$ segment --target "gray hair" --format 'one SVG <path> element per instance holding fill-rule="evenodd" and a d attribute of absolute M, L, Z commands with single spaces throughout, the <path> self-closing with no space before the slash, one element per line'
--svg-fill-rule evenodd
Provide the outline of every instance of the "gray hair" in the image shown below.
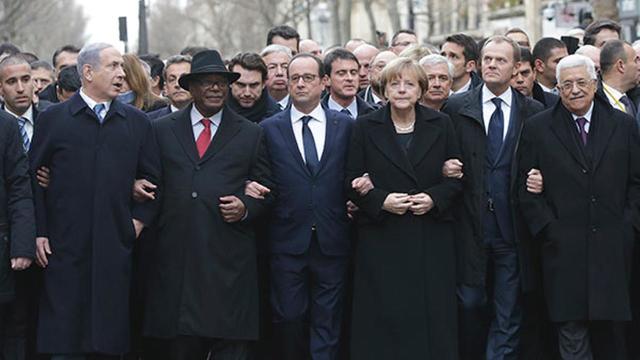
<path fill-rule="evenodd" d="M 454 68 L 452 63 L 448 59 L 441 55 L 437 54 L 431 54 L 425 56 L 419 61 L 419 65 L 424 67 L 425 65 L 432 66 L 440 64 L 446 64 L 448 69 L 449 78 L 453 79 Z"/>
<path fill-rule="evenodd" d="M 263 57 L 267 56 L 273 53 L 283 53 L 288 56 L 289 60 L 293 57 L 293 55 L 291 49 L 282 45 L 274 44 L 272 44 L 267 46 L 260 52 L 260 56 Z"/>
<path fill-rule="evenodd" d="M 164 68 L 163 69 L 163 75 L 166 80 L 166 72 L 168 67 L 175 64 L 182 63 L 187 63 L 191 64 L 192 60 L 192 57 L 188 55 L 173 55 L 166 59 Z"/>
<path fill-rule="evenodd" d="M 597 79 L 597 74 L 595 68 L 594 62 L 589 58 L 583 55 L 577 54 L 573 54 L 563 58 L 558 64 L 556 70 L 556 78 L 559 83 L 560 81 L 560 74 L 564 69 L 582 66 L 585 67 L 589 75 L 593 80 Z"/>
<path fill-rule="evenodd" d="M 84 46 L 81 50 L 78 56 L 77 61 L 77 70 L 81 80 L 83 79 L 82 68 L 83 70 L 84 65 L 89 65 L 97 69 L 100 65 L 100 52 L 105 49 L 114 47 L 112 45 L 105 43 L 93 43 Z"/>
<path fill-rule="evenodd" d="M 0 62 L 0 74 L 6 67 L 16 65 L 20 65 L 24 64 L 29 66 L 29 62 L 21 55 L 20 54 L 17 54 L 13 55 L 9 55 L 3 58 Z"/>

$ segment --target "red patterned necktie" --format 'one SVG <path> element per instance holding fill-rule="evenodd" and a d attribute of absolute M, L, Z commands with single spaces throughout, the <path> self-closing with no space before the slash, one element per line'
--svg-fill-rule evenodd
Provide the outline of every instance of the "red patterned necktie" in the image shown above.
<path fill-rule="evenodd" d="M 211 141 L 211 119 L 203 118 L 200 122 L 203 124 L 204 128 L 197 138 L 196 144 L 198 152 L 200 158 L 202 158 L 206 151 Z"/>

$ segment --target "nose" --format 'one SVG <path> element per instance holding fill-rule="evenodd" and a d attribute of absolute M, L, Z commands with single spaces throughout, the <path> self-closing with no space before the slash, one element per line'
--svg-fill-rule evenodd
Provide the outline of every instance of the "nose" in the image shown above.
<path fill-rule="evenodd" d="M 276 71 L 276 75 L 280 76 L 284 75 L 284 71 L 283 67 L 279 66 L 277 66 L 275 70 Z"/>
<path fill-rule="evenodd" d="M 21 93 L 22 92 L 24 91 L 24 85 L 22 81 L 17 81 L 17 91 Z"/>

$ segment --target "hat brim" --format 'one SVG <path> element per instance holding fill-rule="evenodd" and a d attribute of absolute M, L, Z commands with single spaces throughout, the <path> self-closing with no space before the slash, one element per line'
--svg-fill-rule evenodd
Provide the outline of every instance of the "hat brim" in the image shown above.
<path fill-rule="evenodd" d="M 194 79 L 206 75 L 219 75 L 224 76 L 228 80 L 230 84 L 234 82 L 239 79 L 240 75 L 239 73 L 227 71 L 202 71 L 199 72 L 184 74 L 180 77 L 178 81 L 180 86 L 185 90 L 189 91 L 189 83 Z"/>

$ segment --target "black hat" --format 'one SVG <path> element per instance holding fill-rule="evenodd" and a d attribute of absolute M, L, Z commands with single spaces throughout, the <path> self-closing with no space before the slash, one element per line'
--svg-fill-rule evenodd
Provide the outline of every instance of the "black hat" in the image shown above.
<path fill-rule="evenodd" d="M 240 78 L 240 74 L 235 72 L 231 72 L 226 68 L 218 51 L 214 50 L 207 50 L 199 52 L 193 56 L 190 73 L 182 75 L 179 79 L 179 85 L 184 89 L 189 90 L 189 81 L 202 75 L 206 75 L 213 74 L 225 76 L 228 80 L 230 84 Z"/>

